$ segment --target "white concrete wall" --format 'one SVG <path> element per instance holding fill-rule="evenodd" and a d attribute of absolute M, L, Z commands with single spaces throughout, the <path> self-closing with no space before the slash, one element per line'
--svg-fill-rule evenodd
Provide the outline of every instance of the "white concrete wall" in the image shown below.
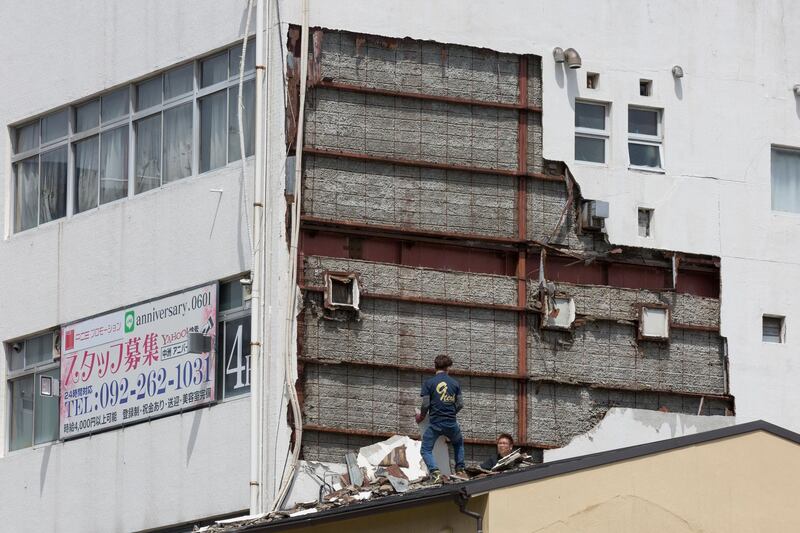
<path fill-rule="evenodd" d="M 586 433 L 573 438 L 568 444 L 560 448 L 543 451 L 543 462 L 548 462 L 596 453 L 694 434 L 735 425 L 737 417 L 729 416 L 697 416 L 640 409 L 612 408 L 596 426 Z"/>
<path fill-rule="evenodd" d="M 731 363 L 731 387 L 740 420 L 760 418 L 800 431 L 799 388 L 792 386 L 800 380 L 800 335 L 792 333 L 800 328 L 800 270 L 800 215 L 773 213 L 770 208 L 770 145 L 800 146 L 800 103 L 791 90 L 800 80 L 800 36 L 794 29 L 800 22 L 800 4 L 787 0 L 686 0 L 542 1 L 506 0 L 488 4 L 477 1 L 375 1 L 341 0 L 335 3 L 311 0 L 311 25 L 396 37 L 408 37 L 483 47 L 513 53 L 533 53 L 543 56 L 544 157 L 568 162 L 586 197 L 610 201 L 609 235 L 611 242 L 722 256 L 722 334 L 728 338 Z M 631 104 L 664 108 L 664 173 L 629 171 L 627 155 L 627 106 Z M 574 102 L 576 97 L 611 103 L 611 153 L 607 166 L 595 166 L 574 162 Z M 781 347 L 761 343 L 761 312 L 787 315 L 787 343 Z M 553 62 L 552 49 L 575 47 L 583 58 L 583 69 L 568 72 Z M 639 238 L 637 230 L 637 207 L 655 208 L 652 238 Z M 653 96 L 639 97 L 638 79 L 653 79 Z M 297 2 L 285 2 L 284 15 L 295 23 L 300 21 Z M 597 90 L 586 89 L 586 71 L 601 74 Z M 674 65 L 682 66 L 686 76 L 676 82 L 670 73 Z"/>
<path fill-rule="evenodd" d="M 3 496 L 0 512 L 4 531 L 27 532 L 129 532 L 192 521 L 199 518 L 246 510 L 249 505 L 249 426 L 241 422 L 249 417 L 249 398 L 242 397 L 217 405 L 75 440 L 14 452 L 0 460 L 0 492 Z"/>
<path fill-rule="evenodd" d="M 11 131 L 0 136 L 0 224 L 0 342 L 206 282 L 249 271 L 252 255 L 247 226 L 252 219 L 252 159 L 248 160 L 247 177 L 243 182 L 239 164 L 179 181 L 149 192 L 14 235 L 11 229 Z M 0 529 L 12 531 L 131 531 L 153 528 L 249 508 L 250 397 L 85 438 L 6 453 L 8 414 L 5 352 L 0 358 Z M 172 0 L 51 2 L 36 0 L 24 3 L 0 2 L 0 46 L 4 51 L 3 66 L 14 74 L 0 78 L 0 124 L 5 126 L 234 43 L 244 34 L 247 0 Z M 283 346 L 287 257 L 284 232 L 283 157 L 270 167 L 268 247 L 272 281 L 266 292 L 275 324 L 269 331 L 268 344 L 278 350 Z M 288 441 L 283 393 L 283 361 L 279 352 L 268 364 L 270 378 L 265 416 L 269 435 L 265 463 L 275 482 L 266 491 L 271 495 L 281 477 Z M 283 154 L 283 95 L 279 85 L 270 89 L 273 116 L 268 123 L 274 153 Z M 272 84 L 281 79 L 282 48 L 275 46 L 269 67 Z"/>

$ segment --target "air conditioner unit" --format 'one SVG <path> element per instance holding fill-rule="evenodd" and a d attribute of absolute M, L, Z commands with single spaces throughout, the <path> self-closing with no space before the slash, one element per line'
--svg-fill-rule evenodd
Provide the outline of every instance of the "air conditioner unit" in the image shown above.
<path fill-rule="evenodd" d="M 581 227 L 583 230 L 596 231 L 604 231 L 604 220 L 609 217 L 609 203 L 604 201 L 596 200 L 587 200 L 582 203 L 581 208 Z"/>

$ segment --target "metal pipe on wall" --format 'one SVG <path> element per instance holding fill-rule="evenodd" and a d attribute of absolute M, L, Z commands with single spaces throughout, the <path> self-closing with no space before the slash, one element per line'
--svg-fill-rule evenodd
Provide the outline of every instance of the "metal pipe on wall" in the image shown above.
<path fill-rule="evenodd" d="M 256 0 L 256 45 L 255 104 L 254 195 L 252 228 L 253 232 L 253 251 L 251 269 L 251 406 L 250 515 L 263 513 L 262 480 L 263 421 L 262 404 L 263 386 L 261 378 L 261 369 L 263 365 L 261 346 L 263 325 L 261 313 L 262 270 L 263 254 L 263 205 L 261 201 L 263 188 L 264 164 L 263 122 L 261 119 L 263 107 L 263 84 L 265 71 L 264 56 L 264 0 Z M 252 5 L 252 0 L 248 4 L 248 18 Z"/>

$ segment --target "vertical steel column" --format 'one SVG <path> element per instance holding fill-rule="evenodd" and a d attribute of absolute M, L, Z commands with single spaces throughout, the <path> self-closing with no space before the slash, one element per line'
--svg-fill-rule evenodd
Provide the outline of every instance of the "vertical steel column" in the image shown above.
<path fill-rule="evenodd" d="M 524 55 L 519 55 L 519 103 L 521 107 L 518 112 L 518 167 L 517 214 L 518 238 L 523 241 L 527 241 L 527 161 L 528 113 L 527 109 L 528 99 L 528 58 Z M 518 253 L 517 266 L 516 270 L 519 308 L 517 330 L 517 371 L 520 376 L 527 376 L 527 314 L 526 310 L 527 298 L 526 246 L 522 245 Z M 518 389 L 517 394 L 517 439 L 522 442 L 527 441 L 527 379 L 520 379 L 517 385 Z"/>

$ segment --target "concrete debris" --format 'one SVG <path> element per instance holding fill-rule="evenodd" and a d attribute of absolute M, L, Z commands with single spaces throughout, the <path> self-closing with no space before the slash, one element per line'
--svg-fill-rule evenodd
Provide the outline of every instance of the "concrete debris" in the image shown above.
<path fill-rule="evenodd" d="M 405 445 L 401 445 L 391 450 L 378 465 L 383 466 L 387 466 L 396 465 L 400 467 L 408 468 L 409 466 L 406 456 L 406 450 Z"/>
<path fill-rule="evenodd" d="M 362 486 L 364 479 L 363 473 L 357 462 L 356 455 L 351 452 L 345 455 L 345 460 L 347 464 L 350 484 L 354 486 Z"/>
<path fill-rule="evenodd" d="M 385 460 L 395 458 L 399 461 L 391 464 L 397 464 L 408 481 L 414 483 L 427 476 L 428 472 L 421 456 L 421 442 L 405 436 L 395 435 L 388 439 L 369 446 L 363 447 L 359 450 L 358 459 L 358 465 L 366 472 L 367 478 L 371 483 L 377 480 L 376 471 L 379 466 L 386 466 Z M 394 451 L 402 447 L 404 452 Z"/>
<path fill-rule="evenodd" d="M 518 449 L 495 465 L 491 471 L 472 466 L 467 469 L 469 476 L 443 475 L 441 482 L 436 483 L 430 478 L 420 454 L 421 443 L 406 436 L 395 435 L 387 440 L 361 448 L 357 456 L 352 452 L 346 453 L 344 459 L 347 464 L 347 472 L 340 475 L 341 482 L 324 483 L 330 491 L 322 495 L 321 500 L 296 503 L 293 508 L 256 516 L 249 516 L 217 522 L 213 525 L 193 531 L 206 533 L 226 533 L 250 526 L 262 524 L 291 517 L 302 516 L 394 495 L 399 495 L 444 484 L 459 483 L 474 479 L 497 475 L 503 470 L 534 465 L 529 456 Z"/>
<path fill-rule="evenodd" d="M 407 491 L 409 487 L 409 483 L 407 479 L 389 475 L 387 477 L 391 485 L 395 492 L 399 493 L 403 493 Z"/>
<path fill-rule="evenodd" d="M 293 517 L 305 515 L 314 513 L 318 512 L 318 509 L 314 508 L 307 508 L 309 509 L 305 509 L 292 513 L 291 513 L 287 516 Z"/>

